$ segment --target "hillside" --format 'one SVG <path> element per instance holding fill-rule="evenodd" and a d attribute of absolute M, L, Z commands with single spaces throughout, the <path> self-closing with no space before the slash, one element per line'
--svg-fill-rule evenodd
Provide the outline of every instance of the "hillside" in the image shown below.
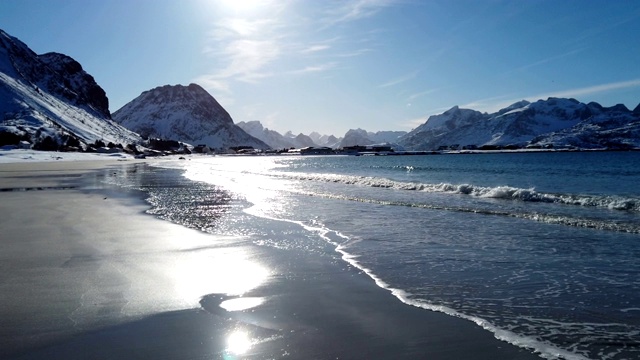
<path fill-rule="evenodd" d="M 36 147 L 45 150 L 56 150 L 65 146 L 81 149 L 99 140 L 123 145 L 140 143 L 141 139 L 138 135 L 113 122 L 108 107 L 108 99 L 104 91 L 77 61 L 66 55 L 57 53 L 37 55 L 24 43 L 0 30 L 0 119 L 0 145 L 14 144 L 21 140 L 28 141 Z"/>

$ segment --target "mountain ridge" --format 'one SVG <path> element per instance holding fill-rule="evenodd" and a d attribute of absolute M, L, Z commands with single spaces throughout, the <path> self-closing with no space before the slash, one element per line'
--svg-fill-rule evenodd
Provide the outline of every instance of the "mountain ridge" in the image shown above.
<path fill-rule="evenodd" d="M 91 143 L 104 142 L 111 142 L 115 144 L 136 144 L 142 140 L 138 135 L 113 122 L 108 109 L 108 99 L 103 89 L 97 84 L 92 76 L 85 72 L 80 64 L 69 56 L 57 53 L 38 55 L 20 40 L 0 30 L 0 111 L 2 118 L 0 129 L 2 136 L 2 143 L 10 143 L 20 139 L 30 142 L 37 148 L 56 150 L 64 146 L 77 147 L 88 147 Z"/>
<path fill-rule="evenodd" d="M 595 102 L 587 104 L 568 98 L 549 98 L 534 102 L 520 101 L 494 113 L 482 113 L 476 110 L 464 109 L 455 106 L 441 114 L 430 116 L 427 121 L 401 138 L 398 143 L 410 150 L 427 150 L 492 147 L 507 147 L 518 148 L 542 146 L 551 147 L 571 147 L 591 149 L 602 148 L 640 148 L 640 110 L 633 112 L 621 104 L 606 108 Z M 589 136 L 578 134 L 589 129 Z M 601 131 L 606 136 L 593 136 Z M 605 137 L 609 137 L 611 141 L 607 141 Z"/>

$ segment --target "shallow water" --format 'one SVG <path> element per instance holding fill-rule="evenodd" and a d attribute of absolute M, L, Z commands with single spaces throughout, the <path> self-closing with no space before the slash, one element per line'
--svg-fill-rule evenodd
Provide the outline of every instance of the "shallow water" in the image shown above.
<path fill-rule="evenodd" d="M 321 253 L 329 242 L 348 261 L 362 269 L 406 303 L 466 318 L 495 333 L 497 337 L 518 345 L 533 348 L 547 358 L 629 359 L 640 358 L 640 221 L 640 152 L 602 152 L 418 156 L 194 157 L 189 160 L 161 165 L 185 170 L 186 178 L 196 181 L 174 189 L 149 189 L 154 213 L 178 223 L 210 232 L 244 235 L 261 235 L 260 246 L 296 248 Z M 305 236 L 272 235 L 273 229 L 248 225 L 251 221 L 237 221 L 238 217 L 257 217 L 285 221 L 300 227 Z M 214 185 L 216 192 L 205 191 Z"/>

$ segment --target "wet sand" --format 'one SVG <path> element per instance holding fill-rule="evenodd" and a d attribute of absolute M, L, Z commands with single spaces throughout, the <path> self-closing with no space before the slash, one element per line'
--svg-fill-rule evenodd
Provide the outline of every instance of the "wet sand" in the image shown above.
<path fill-rule="evenodd" d="M 129 359 L 136 358 L 191 359 L 504 359 L 539 359 L 529 351 L 495 339 L 493 335 L 468 321 L 402 304 L 387 291 L 376 286 L 371 278 L 333 257 L 255 245 L 241 237 L 222 234 L 210 235 L 157 219 L 144 213 L 148 207 L 138 193 L 101 186 L 104 178 L 135 170 L 129 163 L 97 161 L 14 164 L 0 164 L 0 294 L 0 359 Z M 245 310 L 229 311 L 220 306 L 223 301 L 238 299 L 241 293 L 244 298 L 260 299 L 261 303 Z M 230 347 L 229 335 L 239 331 L 247 334 L 251 344 L 237 351 Z"/>

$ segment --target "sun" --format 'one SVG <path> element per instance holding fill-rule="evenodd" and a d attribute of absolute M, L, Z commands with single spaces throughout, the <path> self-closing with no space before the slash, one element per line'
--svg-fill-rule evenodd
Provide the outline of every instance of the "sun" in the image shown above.
<path fill-rule="evenodd" d="M 265 0 L 219 0 L 219 1 L 223 8 L 229 11 L 240 13 L 250 12 L 256 10 L 264 5 L 268 2 Z"/>

